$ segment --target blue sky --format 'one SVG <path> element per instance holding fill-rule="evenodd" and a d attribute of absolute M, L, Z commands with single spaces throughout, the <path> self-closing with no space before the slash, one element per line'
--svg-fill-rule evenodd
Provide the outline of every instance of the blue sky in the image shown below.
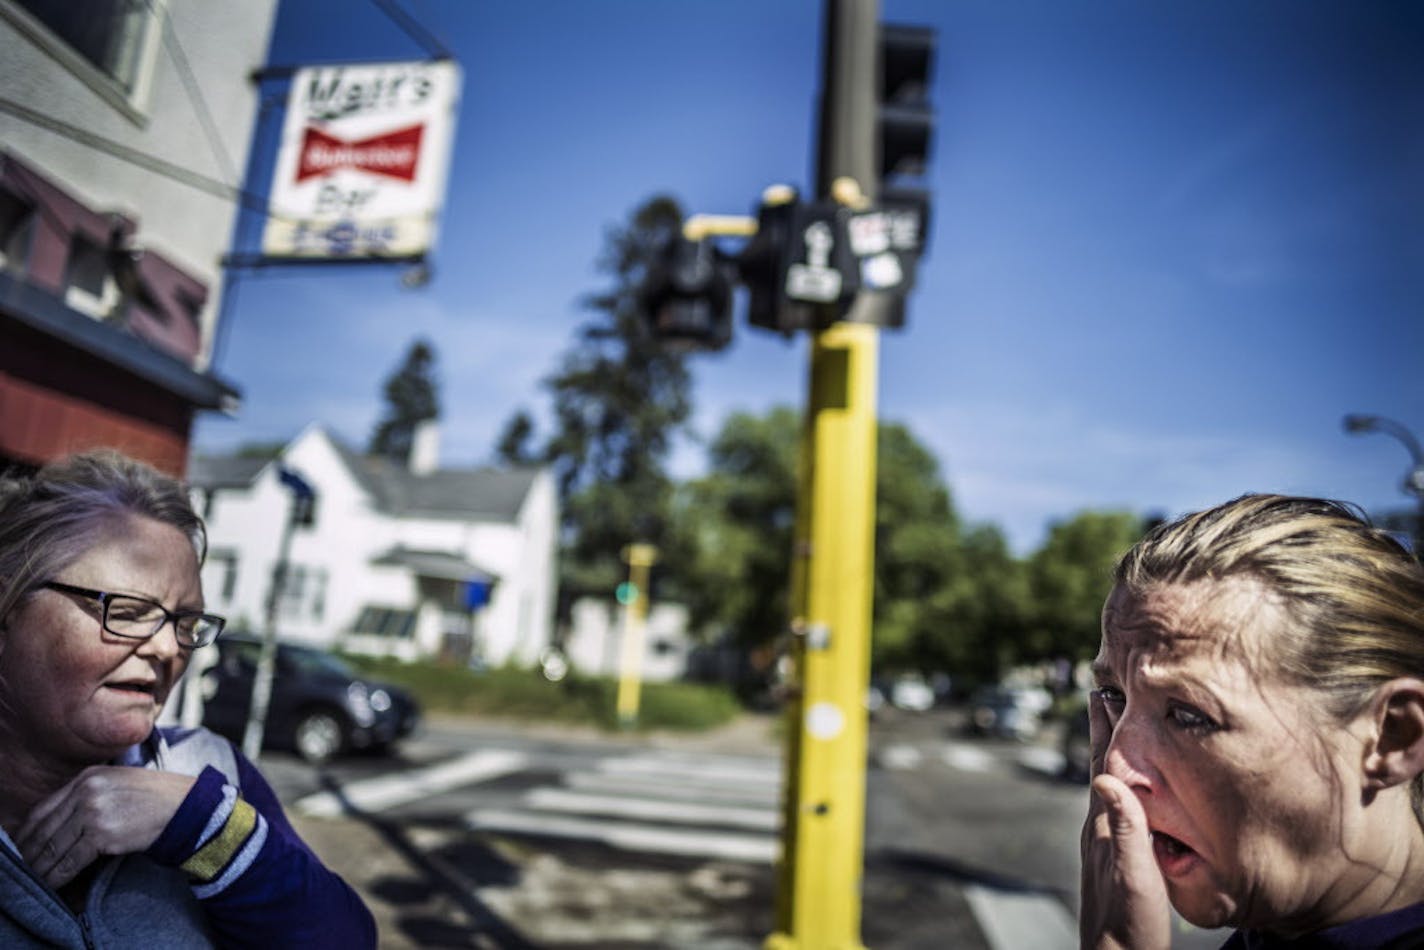
<path fill-rule="evenodd" d="M 1039 544 L 1050 522 L 1089 507 L 1179 513 L 1255 489 L 1329 495 L 1377 509 L 1404 506 L 1405 449 L 1390 437 L 1344 435 L 1345 412 L 1379 413 L 1424 433 L 1424 56 L 1424 8 L 1404 3 L 1209 1 L 1186 3 L 882 0 L 882 20 L 937 27 L 932 234 L 905 330 L 881 336 L 880 418 L 905 424 L 936 453 L 962 516 L 1000 525 L 1020 553 Z M 380 386 L 417 335 L 437 342 L 444 409 L 441 453 L 450 465 L 488 462 L 501 425 L 516 409 L 547 410 L 541 385 L 588 316 L 579 300 L 606 284 L 594 267 L 606 230 L 652 193 L 669 192 L 690 212 L 750 213 L 763 187 L 780 180 L 811 188 L 821 11 L 819 0 L 404 0 L 403 6 L 450 47 L 465 74 L 458 129 L 432 284 L 411 292 L 388 267 L 291 269 L 240 276 L 214 366 L 245 393 L 238 418 L 202 417 L 195 436 L 200 452 L 291 437 L 313 420 L 363 444 L 381 411 Z M 710 437 L 728 412 L 804 404 L 807 345 L 739 325 L 731 348 L 693 362 L 698 432 Z M 353 0 L 283 0 L 269 58 L 281 64 L 420 57 L 421 50 L 372 4 Z M 689 442 L 677 455 L 681 474 L 701 470 L 700 448 Z"/>

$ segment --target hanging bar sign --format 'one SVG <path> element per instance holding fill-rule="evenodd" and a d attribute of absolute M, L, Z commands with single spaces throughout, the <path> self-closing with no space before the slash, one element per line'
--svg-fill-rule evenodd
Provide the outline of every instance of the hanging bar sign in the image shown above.
<path fill-rule="evenodd" d="M 451 61 L 412 62 L 308 67 L 294 72 L 276 163 L 261 250 L 266 257 L 315 260 L 419 257 L 434 244 L 439 211 L 444 197 L 460 84 L 460 69 Z"/>

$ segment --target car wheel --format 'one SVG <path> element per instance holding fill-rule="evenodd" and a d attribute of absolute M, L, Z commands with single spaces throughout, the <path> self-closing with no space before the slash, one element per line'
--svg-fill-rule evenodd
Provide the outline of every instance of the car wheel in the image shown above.
<path fill-rule="evenodd" d="M 315 763 L 325 762 L 338 753 L 344 744 L 342 724 L 334 713 L 324 710 L 317 710 L 306 713 L 299 721 L 294 731 L 294 744 L 299 755 L 308 762 Z"/>

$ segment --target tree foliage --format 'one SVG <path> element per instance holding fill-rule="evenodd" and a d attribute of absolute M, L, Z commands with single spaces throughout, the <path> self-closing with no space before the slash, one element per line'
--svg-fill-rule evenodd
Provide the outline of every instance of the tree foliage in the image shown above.
<path fill-rule="evenodd" d="M 408 459 L 417 426 L 422 422 L 439 418 L 438 382 L 435 374 L 436 352 L 432 343 L 418 338 L 412 343 L 401 364 L 386 380 L 383 389 L 385 403 L 381 417 L 372 434 L 367 450 L 369 454 L 382 456 L 404 465 Z"/>
<path fill-rule="evenodd" d="M 677 519 L 688 558 L 681 582 L 694 626 L 724 631 L 732 641 L 748 647 L 768 642 L 787 629 L 790 605 L 788 600 L 797 482 L 797 448 L 800 432 L 799 414 L 782 406 L 761 417 L 739 412 L 728 417 L 709 447 L 709 474 L 685 485 L 678 498 Z"/>
<path fill-rule="evenodd" d="M 1096 651 L 1100 636 L 1101 607 L 1111 588 L 1111 573 L 1118 558 L 1142 536 L 1143 521 L 1137 515 L 1122 511 L 1086 511 L 1053 525 L 1045 543 L 1027 562 L 1027 579 L 1033 607 L 1032 622 L 1022 649 L 1028 658 L 1066 657 L 1087 659 Z"/>
<path fill-rule="evenodd" d="M 1018 638 L 1026 614 L 1023 572 L 997 530 L 984 526 L 964 532 L 935 458 L 905 426 L 882 423 L 878 435 L 873 664 L 878 670 L 951 670 L 991 677 L 1004 657 L 1000 645 Z M 678 523 L 684 526 L 692 561 L 683 585 L 695 625 L 706 625 L 747 648 L 768 642 L 785 630 L 790 616 L 790 568 L 795 520 L 800 413 L 779 407 L 761 416 L 742 413 L 729 416 L 710 446 L 708 474 L 685 485 L 679 496 Z"/>
<path fill-rule="evenodd" d="M 542 382 L 552 401 L 552 430 L 541 442 L 529 412 L 521 410 L 508 419 L 496 446 L 501 460 L 518 464 L 547 464 L 553 469 L 560 492 L 564 533 L 561 569 L 566 598 L 581 591 L 609 592 L 626 571 L 618 555 L 629 542 L 648 542 L 667 549 L 677 544 L 667 524 L 673 486 L 666 467 L 676 433 L 687 425 L 690 414 L 690 378 L 681 354 L 668 351 L 653 338 L 636 293 L 655 251 L 668 234 L 680 228 L 683 214 L 675 200 L 658 195 L 636 209 L 625 224 L 609 229 L 598 268 L 610 278 L 610 287 L 585 299 L 584 306 L 594 314 L 580 328 L 556 371 Z"/>

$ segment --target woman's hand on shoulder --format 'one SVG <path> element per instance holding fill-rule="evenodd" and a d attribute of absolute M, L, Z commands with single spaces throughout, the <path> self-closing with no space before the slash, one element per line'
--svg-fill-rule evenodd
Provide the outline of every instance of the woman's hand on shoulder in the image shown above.
<path fill-rule="evenodd" d="M 72 781 L 36 805 L 16 837 L 16 843 L 28 864 L 51 887 L 60 888 L 100 856 L 141 852 L 148 848 L 166 827 L 196 781 L 190 776 L 127 766 L 95 766 L 84 770 Z"/>
<path fill-rule="evenodd" d="M 1082 831 L 1082 904 L 1079 917 L 1081 950 L 1166 950 L 1171 944 L 1170 902 L 1153 851 L 1146 815 L 1136 796 L 1126 784 L 1103 770 L 1112 729 L 1100 696 L 1094 691 L 1089 698 L 1093 777 L 1087 818 Z"/>

